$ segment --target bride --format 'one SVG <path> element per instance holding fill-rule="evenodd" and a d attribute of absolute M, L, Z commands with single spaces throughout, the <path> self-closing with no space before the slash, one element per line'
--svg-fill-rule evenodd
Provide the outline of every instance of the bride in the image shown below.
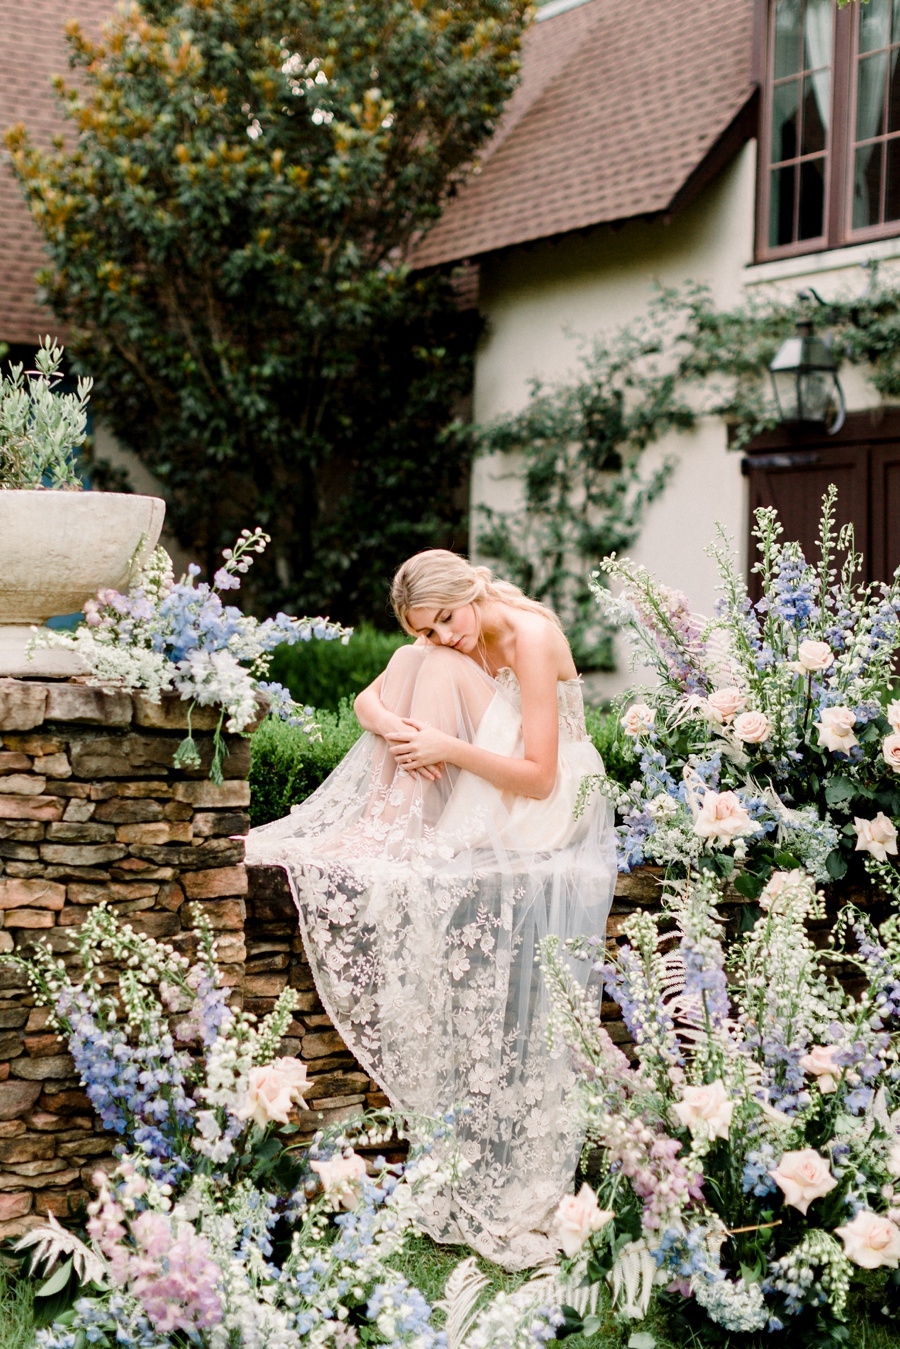
<path fill-rule="evenodd" d="M 465 1103 L 456 1128 L 468 1169 L 452 1191 L 441 1194 L 425 1216 L 425 1228 L 439 1241 L 464 1243 L 510 1269 L 528 1267 L 552 1252 L 547 1226 L 576 1169 L 581 1138 L 563 1107 L 570 1068 L 547 1049 L 548 999 L 536 957 L 543 937 L 604 933 L 616 872 L 610 810 L 596 793 L 577 811 L 580 783 L 601 766 L 598 753 L 586 736 L 581 685 L 559 621 L 550 610 L 452 552 L 428 549 L 404 562 L 393 580 L 391 600 L 400 625 L 416 641 L 396 651 L 384 672 L 356 698 L 355 710 L 365 733 L 325 783 L 287 817 L 250 832 L 247 860 L 283 864 L 290 880 L 306 948 L 323 1004 L 348 1047 L 401 1112 L 440 1112 Z M 587 965 L 572 971 L 584 983 Z"/>

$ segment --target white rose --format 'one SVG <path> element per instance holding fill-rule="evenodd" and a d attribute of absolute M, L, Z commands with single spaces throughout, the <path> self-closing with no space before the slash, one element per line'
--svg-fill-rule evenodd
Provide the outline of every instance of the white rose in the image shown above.
<path fill-rule="evenodd" d="M 851 1222 L 835 1229 L 836 1234 L 842 1238 L 846 1257 L 861 1268 L 870 1269 L 886 1266 L 897 1269 L 900 1258 L 900 1228 L 887 1218 L 867 1210 L 861 1210 Z"/>
<path fill-rule="evenodd" d="M 851 748 L 859 743 L 852 729 L 857 719 L 852 710 L 845 706 L 834 706 L 823 709 L 820 719 L 814 723 L 819 731 L 818 742 L 819 746 L 828 750 L 848 753 Z"/>
<path fill-rule="evenodd" d="M 748 711 L 736 717 L 733 726 L 735 737 L 745 743 L 761 743 L 771 736 L 773 729 L 766 715 L 757 711 Z"/>
<path fill-rule="evenodd" d="M 895 700 L 890 703 L 885 710 L 885 715 L 894 732 L 900 733 L 900 701 Z"/>
<path fill-rule="evenodd" d="M 812 1201 L 829 1193 L 838 1183 L 831 1173 L 827 1161 L 812 1148 L 784 1153 L 777 1167 L 768 1173 L 783 1192 L 785 1203 L 796 1208 L 805 1215 Z"/>
<path fill-rule="evenodd" d="M 734 686 L 715 689 L 704 702 L 703 709 L 710 720 L 720 725 L 729 720 L 745 706 L 745 697 L 742 691 Z"/>
<path fill-rule="evenodd" d="M 728 1139 L 735 1102 L 729 1100 L 721 1078 L 707 1085 L 684 1087 L 682 1095 L 682 1101 L 672 1106 L 672 1111 L 682 1125 L 690 1130 L 691 1134 L 711 1139 L 719 1138 Z"/>
<path fill-rule="evenodd" d="M 637 737 L 650 733 L 653 729 L 656 710 L 643 703 L 636 703 L 629 707 L 621 719 L 621 724 L 626 734 Z"/>
<path fill-rule="evenodd" d="M 839 1046 L 816 1046 L 798 1060 L 799 1067 L 804 1071 L 816 1077 L 820 1092 L 824 1094 L 833 1094 L 837 1089 L 837 1081 L 843 1070 L 834 1063 L 834 1055 L 839 1052 Z"/>
<path fill-rule="evenodd" d="M 831 666 L 834 661 L 834 655 L 828 643 L 806 639 L 800 643 L 798 649 L 798 663 L 805 672 L 816 672 L 824 670 Z"/>
<path fill-rule="evenodd" d="M 600 1210 L 595 1194 L 587 1184 L 583 1184 L 578 1194 L 565 1196 L 560 1202 L 552 1222 L 552 1233 L 558 1241 L 567 1257 L 572 1258 L 581 1248 L 589 1236 L 614 1218 L 614 1210 Z"/>
<path fill-rule="evenodd" d="M 261 1129 L 272 1121 L 288 1124 L 290 1110 L 294 1102 L 304 1105 L 303 1093 L 311 1084 L 308 1078 L 306 1065 L 292 1056 L 275 1059 L 271 1064 L 251 1069 L 248 1078 L 248 1085 L 243 1104 L 235 1113 L 236 1117 L 245 1120 L 251 1117 Z"/>
<path fill-rule="evenodd" d="M 747 811 L 733 792 L 728 791 L 721 793 L 709 790 L 705 794 L 701 808 L 693 826 L 695 833 L 713 842 L 730 843 L 737 837 L 754 832 L 755 827 Z"/>
<path fill-rule="evenodd" d="M 348 1209 L 356 1208 L 361 1196 L 361 1181 L 367 1173 L 366 1162 L 357 1154 L 351 1150 L 347 1154 L 335 1156 L 328 1160 L 310 1161 L 310 1167 L 319 1177 L 326 1195 L 336 1204 Z"/>
<path fill-rule="evenodd" d="M 895 1138 L 890 1147 L 886 1164 L 888 1172 L 895 1177 L 900 1177 L 900 1138 Z"/>
<path fill-rule="evenodd" d="M 885 862 L 888 854 L 898 855 L 897 831 L 891 820 L 882 811 L 873 819 L 868 821 L 855 816 L 854 824 L 857 835 L 856 850 L 869 852 L 877 860 Z"/>
<path fill-rule="evenodd" d="M 895 733 L 885 738 L 882 747 L 882 756 L 889 767 L 895 771 L 900 772 L 900 733 Z"/>

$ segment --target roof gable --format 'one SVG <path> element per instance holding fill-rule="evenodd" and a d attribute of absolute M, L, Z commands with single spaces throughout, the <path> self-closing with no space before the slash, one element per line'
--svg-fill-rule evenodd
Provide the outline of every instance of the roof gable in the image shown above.
<path fill-rule="evenodd" d="M 684 189 L 756 92 L 752 74 L 753 0 L 588 0 L 534 24 L 525 38 L 522 81 L 476 171 L 462 186 L 414 254 L 416 266 L 431 266 L 604 223 L 664 212 L 678 205 Z"/>

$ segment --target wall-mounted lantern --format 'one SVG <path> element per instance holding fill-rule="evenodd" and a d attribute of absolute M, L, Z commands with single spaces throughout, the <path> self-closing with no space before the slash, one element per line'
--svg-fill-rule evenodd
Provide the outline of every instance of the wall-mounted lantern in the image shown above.
<path fill-rule="evenodd" d="M 769 367 L 782 422 L 826 425 L 832 408 L 836 409 L 834 419 L 828 429 L 829 434 L 836 434 L 844 424 L 846 409 L 844 397 L 837 373 L 837 366 L 829 342 L 815 334 L 811 320 L 797 321 L 797 334 L 785 340 Z"/>

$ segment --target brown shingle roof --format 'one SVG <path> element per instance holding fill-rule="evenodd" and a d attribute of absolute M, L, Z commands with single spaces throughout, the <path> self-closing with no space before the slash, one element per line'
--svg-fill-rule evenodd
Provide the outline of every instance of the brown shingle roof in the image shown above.
<path fill-rule="evenodd" d="M 63 128 L 63 117 L 50 83 L 54 74 L 68 75 L 67 48 L 63 34 L 64 24 L 74 17 L 93 35 L 113 9 L 113 0 L 0 0 L 0 134 L 17 122 L 25 122 L 38 145 L 48 146 L 52 135 Z M 0 340 L 35 344 L 40 334 L 60 330 L 51 313 L 37 303 L 35 273 L 47 261 L 41 239 L 4 155 L 0 167 Z"/>
<path fill-rule="evenodd" d="M 752 72 L 753 0 L 590 0 L 535 24 L 525 38 L 522 81 L 476 173 L 467 180 L 415 252 L 415 266 L 431 266 L 603 223 L 663 212 L 676 207 L 684 189 L 754 93 Z"/>

